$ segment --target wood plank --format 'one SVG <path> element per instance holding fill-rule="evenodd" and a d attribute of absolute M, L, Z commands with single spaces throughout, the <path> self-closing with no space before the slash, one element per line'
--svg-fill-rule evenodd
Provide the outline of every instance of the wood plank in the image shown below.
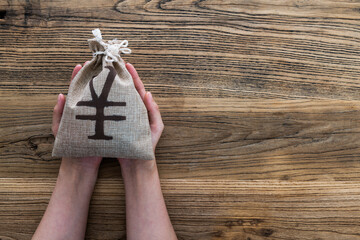
<path fill-rule="evenodd" d="M 359 34 L 360 2 L 349 0 L 276 1 L 256 0 L 217 0 L 195 1 L 186 0 L 116 1 L 110 0 L 73 2 L 69 1 L 0 0 L 0 160 L 0 239 L 29 239 L 39 222 L 51 194 L 60 161 L 50 156 L 53 140 L 50 129 L 51 113 L 55 98 L 59 92 L 66 93 L 72 66 L 92 58 L 85 39 L 90 38 L 92 29 L 100 26 L 106 39 L 117 37 L 128 39 L 134 54 L 124 57 L 136 66 L 148 89 L 157 97 L 166 127 L 157 152 L 158 162 L 165 196 L 171 217 L 180 239 L 360 239 L 359 225 L 360 197 L 359 113 L 360 59 Z M 98 182 L 91 206 L 87 239 L 125 239 L 124 193 L 118 163 L 112 159 L 105 159 L 101 167 Z"/>
<path fill-rule="evenodd" d="M 159 104 L 165 124 L 165 130 L 157 151 L 157 159 L 166 201 L 172 221 L 180 239 L 232 239 L 257 240 L 264 239 L 347 240 L 360 239 L 360 160 L 359 148 L 360 64 L 360 2 L 351 0 L 251 0 L 169 0 L 115 0 L 76 1 L 0 0 L 0 239 L 29 239 L 40 220 L 52 192 L 60 161 L 50 156 L 54 139 L 51 133 L 51 114 L 57 93 L 67 93 L 69 78 L 74 65 L 92 59 L 86 40 L 92 37 L 91 30 L 100 26 L 105 39 L 122 38 L 129 40 L 133 54 L 123 57 L 135 65 L 147 88 L 152 92 Z M 91 204 L 87 235 L 87 239 L 125 239 L 125 222 L 124 191 L 118 162 L 113 159 L 104 159 L 100 169 L 99 178 Z"/>
<path fill-rule="evenodd" d="M 254 179 L 321 180 L 360 180 L 360 156 L 359 152 L 360 140 L 360 101 L 324 100 L 245 99 L 221 98 L 163 98 L 157 98 L 164 119 L 165 130 L 157 151 L 157 156 L 161 178 L 207 178 L 249 180 Z M 0 177 L 56 177 L 60 161 L 51 157 L 53 138 L 51 134 L 51 117 L 55 96 L 51 95 L 31 96 L 25 98 L 21 96 L 4 97 L 0 99 L 0 113 L 3 117 L 0 120 Z M 108 159 L 101 168 L 100 177 L 120 177 L 118 162 Z"/>
<path fill-rule="evenodd" d="M 296 240 L 319 239 L 336 239 L 351 240 L 360 239 L 360 182 L 331 182 L 246 181 L 189 180 L 173 179 L 175 180 L 162 180 L 162 186 L 169 213 L 177 233 L 180 239 L 194 240 L 207 239 L 292 239 Z M 38 224 L 45 209 L 55 183 L 55 179 L 8 179 L 0 179 L 0 200 L 2 207 L 0 214 L 0 235 L 2 239 L 29 239 Z M 87 239 L 125 239 L 125 208 L 123 182 L 119 179 L 100 179 L 97 184 L 91 203 L 87 234 Z"/>
<path fill-rule="evenodd" d="M 287 98 L 306 97 L 359 100 L 360 55 L 358 18 L 360 18 L 360 3 L 349 0 L 339 1 L 334 0 L 320 1 L 238 1 L 230 0 L 219 2 L 214 0 L 208 1 L 117 1 L 103 0 L 100 9 L 97 1 L 80 1 L 78 5 L 62 1 L 13 1 L 7 2 L 2 0 L 0 4 L 4 16 L 0 21 L 0 70 L 2 89 L 10 94 L 16 92 L 23 95 L 66 92 L 69 73 L 74 65 L 90 59 L 91 55 L 88 49 L 86 40 L 91 37 L 91 29 L 101 26 L 105 38 L 123 37 L 129 40 L 134 54 L 125 58 L 137 66 L 141 75 L 154 93 L 166 96 L 178 96 L 249 97 L 259 94 L 271 98 L 281 95 Z"/>

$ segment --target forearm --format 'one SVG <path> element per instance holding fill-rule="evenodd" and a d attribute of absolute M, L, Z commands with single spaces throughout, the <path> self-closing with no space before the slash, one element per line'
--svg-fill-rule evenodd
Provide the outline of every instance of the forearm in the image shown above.
<path fill-rule="evenodd" d="M 55 239 L 66 239 L 70 240 L 74 239 L 84 239 L 89 205 L 91 197 L 96 181 L 98 169 L 84 168 L 80 168 L 74 161 L 67 159 L 63 159 L 61 164 L 57 181 L 49 203 L 45 213 L 32 239 Z"/>
<path fill-rule="evenodd" d="M 139 239 L 145 239 L 168 240 L 177 239 L 168 215 L 162 192 L 158 173 L 155 160 L 152 167 L 148 163 L 146 167 L 143 166 L 147 164 L 122 164 L 122 173 L 124 181 L 126 194 L 126 214 L 127 236 L 128 240 Z"/>

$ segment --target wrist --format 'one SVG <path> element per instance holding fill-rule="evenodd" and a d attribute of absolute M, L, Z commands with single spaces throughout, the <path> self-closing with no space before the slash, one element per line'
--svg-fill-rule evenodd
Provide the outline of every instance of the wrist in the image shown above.
<path fill-rule="evenodd" d="M 157 166 L 155 160 L 149 160 L 151 161 L 146 160 L 128 159 L 118 159 L 121 166 L 121 170 L 123 178 L 126 182 L 127 179 L 140 177 L 145 178 L 156 176 L 158 176 Z"/>
<path fill-rule="evenodd" d="M 75 158 L 63 158 L 60 166 L 59 173 L 59 177 L 65 177 L 69 179 L 84 179 L 89 180 L 94 179 L 96 180 L 98 172 L 99 166 L 95 165 L 91 165 L 85 164 L 80 160 Z"/>

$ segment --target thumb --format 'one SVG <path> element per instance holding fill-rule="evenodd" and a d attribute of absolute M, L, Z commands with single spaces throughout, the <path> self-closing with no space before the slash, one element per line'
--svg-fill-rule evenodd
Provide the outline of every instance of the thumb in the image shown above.
<path fill-rule="evenodd" d="M 70 82 L 73 80 L 73 79 L 81 69 L 83 67 L 79 64 L 75 66 L 73 70 Z"/>
<path fill-rule="evenodd" d="M 53 112 L 52 127 L 52 131 L 54 135 L 55 136 L 56 136 L 61 119 L 65 103 L 65 97 L 63 94 L 59 94 L 58 96 L 57 103 L 54 108 Z"/>

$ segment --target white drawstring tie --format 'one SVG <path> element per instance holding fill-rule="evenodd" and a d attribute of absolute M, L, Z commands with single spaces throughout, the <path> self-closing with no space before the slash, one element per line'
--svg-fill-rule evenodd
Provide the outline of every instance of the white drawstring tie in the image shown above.
<path fill-rule="evenodd" d="M 117 39 L 111 40 L 106 43 L 103 41 L 100 29 L 94 29 L 92 32 L 95 37 L 95 38 L 90 40 L 95 40 L 101 45 L 104 47 L 104 51 L 98 51 L 93 53 L 93 57 L 94 57 L 100 54 L 104 54 L 105 56 L 105 61 L 110 62 L 108 63 L 115 62 L 113 61 L 118 62 L 120 58 L 120 52 L 124 54 L 129 54 L 131 53 L 131 49 L 127 48 L 128 44 L 128 40 L 124 40 L 119 44 Z"/>

